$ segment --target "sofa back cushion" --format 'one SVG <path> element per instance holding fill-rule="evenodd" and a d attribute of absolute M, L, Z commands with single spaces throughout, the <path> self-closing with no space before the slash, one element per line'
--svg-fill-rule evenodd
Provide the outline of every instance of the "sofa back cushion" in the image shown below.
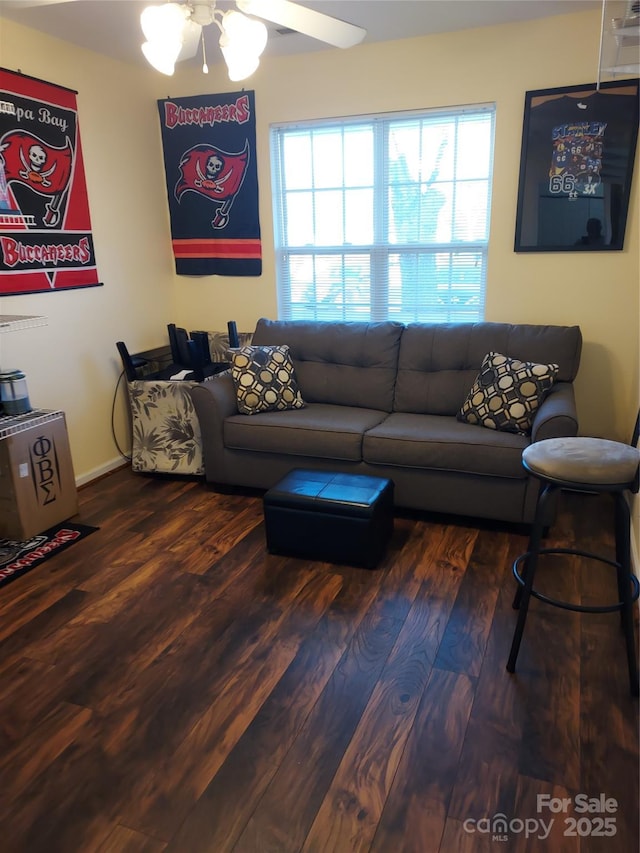
<path fill-rule="evenodd" d="M 572 382 L 576 376 L 580 359 L 582 339 L 579 326 L 528 325 L 484 322 L 473 324 L 410 324 L 405 327 L 401 340 L 394 404 L 394 411 L 440 415 L 456 415 L 466 398 L 487 353 L 494 351 L 522 361 L 559 364 L 556 381 Z"/>
<path fill-rule="evenodd" d="M 368 323 L 364 322 L 274 321 L 262 318 L 258 321 L 252 343 L 256 345 L 287 344 L 294 364 L 299 389 L 306 403 L 326 403 L 392 411 L 400 341 L 404 326 L 395 322 Z"/>

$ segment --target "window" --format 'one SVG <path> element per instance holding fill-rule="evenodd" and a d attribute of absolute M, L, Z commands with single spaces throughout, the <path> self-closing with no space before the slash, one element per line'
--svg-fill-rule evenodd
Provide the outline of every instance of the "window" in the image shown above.
<path fill-rule="evenodd" d="M 274 126 L 271 130 L 278 314 L 281 319 L 459 322 L 483 320 L 493 156 L 494 105 L 479 106 L 405 114 L 393 114 Z"/>

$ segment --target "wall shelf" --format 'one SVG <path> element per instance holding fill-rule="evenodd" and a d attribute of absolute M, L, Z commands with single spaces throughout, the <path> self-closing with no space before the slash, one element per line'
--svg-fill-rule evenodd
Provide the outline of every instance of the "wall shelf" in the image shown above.
<path fill-rule="evenodd" d="M 0 343 L 3 333 L 23 330 L 48 325 L 48 317 L 36 315 L 0 315 Z M 0 345 L 0 368 L 2 365 L 2 351 Z"/>
<path fill-rule="evenodd" d="M 634 0 L 603 0 L 601 42 L 599 66 L 599 76 L 604 75 L 614 78 L 621 75 L 640 76 L 640 4 Z"/>
<path fill-rule="evenodd" d="M 33 315 L 0 315 L 0 333 L 15 331 L 47 325 L 47 318 L 43 316 Z"/>

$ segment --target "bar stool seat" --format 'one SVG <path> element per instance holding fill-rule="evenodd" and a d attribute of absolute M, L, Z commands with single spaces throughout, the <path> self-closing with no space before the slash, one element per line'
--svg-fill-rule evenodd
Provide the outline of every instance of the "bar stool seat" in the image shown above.
<path fill-rule="evenodd" d="M 587 437 L 572 437 L 543 440 L 532 444 L 523 451 L 522 464 L 529 474 L 541 481 L 541 488 L 527 551 L 514 561 L 513 573 L 518 585 L 513 605 L 519 612 L 507 666 L 508 672 L 514 672 L 531 596 L 554 607 L 587 613 L 620 612 L 625 639 L 631 691 L 634 696 L 639 695 L 639 685 L 632 608 L 640 593 L 638 581 L 631 569 L 630 528 L 630 513 L 625 492 L 638 492 L 638 477 L 640 454 L 636 446 L 638 439 L 638 421 L 631 444 Z M 576 548 L 540 548 L 547 505 L 562 489 L 591 494 L 610 493 L 615 504 L 615 560 Z M 533 586 L 539 556 L 549 554 L 574 555 L 608 564 L 616 569 L 618 601 L 612 604 L 586 606 L 558 600 L 545 595 Z"/>

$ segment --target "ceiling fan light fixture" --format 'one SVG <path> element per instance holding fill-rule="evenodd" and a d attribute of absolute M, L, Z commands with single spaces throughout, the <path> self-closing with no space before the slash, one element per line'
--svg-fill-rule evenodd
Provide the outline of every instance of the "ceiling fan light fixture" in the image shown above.
<path fill-rule="evenodd" d="M 221 25 L 223 37 L 236 48 L 241 49 L 246 53 L 254 54 L 256 58 L 260 56 L 266 47 L 268 35 L 266 26 L 260 21 L 248 18 L 240 12 L 231 9 L 223 15 Z"/>
<path fill-rule="evenodd" d="M 170 76 L 174 74 L 176 60 L 180 52 L 182 45 L 181 41 L 175 39 L 171 41 L 148 41 L 142 44 L 142 51 L 145 57 L 152 67 L 164 74 Z"/>
<path fill-rule="evenodd" d="M 230 81 L 237 81 L 244 80 L 253 74 L 259 65 L 259 58 L 266 45 L 267 39 L 267 30 L 265 25 L 258 21 L 250 19 L 239 12 L 231 10 L 224 14 L 220 27 L 222 32 L 219 43 L 227 67 Z"/>
<path fill-rule="evenodd" d="M 228 69 L 228 76 L 231 81 L 238 81 L 243 80 L 249 77 L 255 72 L 259 65 L 259 56 L 255 54 L 244 51 L 241 46 L 225 43 L 225 38 L 223 34 L 220 39 L 220 47 L 226 64 Z"/>
<path fill-rule="evenodd" d="M 147 6 L 140 15 L 140 22 L 142 30 L 148 42 L 165 41 L 176 38 L 181 39 L 181 35 L 188 13 L 187 8 L 177 3 L 170 2 L 160 6 Z"/>
<path fill-rule="evenodd" d="M 225 61 L 227 65 L 229 80 L 235 82 L 244 80 L 251 76 L 257 69 L 259 65 L 259 58 L 250 58 L 241 62 L 229 61 L 225 55 Z"/>

